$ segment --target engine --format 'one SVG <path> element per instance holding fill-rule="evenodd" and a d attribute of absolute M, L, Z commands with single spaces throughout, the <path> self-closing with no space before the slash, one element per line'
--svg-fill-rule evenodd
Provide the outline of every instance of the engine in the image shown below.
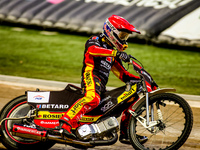
<path fill-rule="evenodd" d="M 104 134 L 109 131 L 118 130 L 119 128 L 119 124 L 116 118 L 115 117 L 111 117 L 99 123 L 94 123 L 89 125 L 87 124 L 80 126 L 77 130 L 76 134 L 80 139 L 85 140 L 91 139 L 91 137 L 96 136 L 100 136 Z"/>

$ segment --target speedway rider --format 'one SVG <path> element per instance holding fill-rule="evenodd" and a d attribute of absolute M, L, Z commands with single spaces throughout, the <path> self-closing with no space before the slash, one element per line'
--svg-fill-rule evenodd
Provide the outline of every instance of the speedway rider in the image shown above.
<path fill-rule="evenodd" d="M 131 80 L 139 80 L 139 77 L 129 73 L 123 66 L 121 60 L 127 63 L 130 59 L 128 55 L 123 51 L 128 47 L 127 40 L 130 34 L 134 32 L 141 34 L 135 27 L 122 17 L 115 15 L 113 15 L 108 18 L 104 24 L 102 33 L 98 35 L 93 36 L 89 38 L 85 45 L 84 58 L 83 62 L 82 75 L 82 81 L 81 85 L 83 89 L 84 96 L 76 101 L 65 114 L 65 115 L 61 117 L 59 121 L 60 125 L 57 129 L 62 129 L 63 133 L 67 136 L 72 138 L 76 136 L 71 132 L 71 128 L 75 128 L 78 126 L 78 122 L 84 114 L 92 110 L 98 106 L 100 102 L 100 97 L 101 93 L 105 91 L 110 71 L 110 70 L 121 80 L 126 83 Z M 123 113 L 121 122 L 120 127 L 120 141 L 124 143 L 129 143 L 127 132 L 127 120 L 129 119 L 130 115 L 126 109 Z M 141 142 L 148 139 L 144 136 L 137 136 Z"/>

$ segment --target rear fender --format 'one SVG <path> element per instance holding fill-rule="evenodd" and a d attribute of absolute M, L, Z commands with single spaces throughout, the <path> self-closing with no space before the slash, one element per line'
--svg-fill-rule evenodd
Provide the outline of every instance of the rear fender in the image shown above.
<path fill-rule="evenodd" d="M 174 92 L 177 90 L 173 88 L 164 88 L 162 89 L 158 89 L 153 91 L 149 93 L 149 97 L 153 96 L 157 94 L 170 92 Z M 145 101 L 146 101 L 146 95 L 143 95 L 137 102 L 133 104 L 132 109 L 133 110 L 135 111 L 138 106 Z"/>

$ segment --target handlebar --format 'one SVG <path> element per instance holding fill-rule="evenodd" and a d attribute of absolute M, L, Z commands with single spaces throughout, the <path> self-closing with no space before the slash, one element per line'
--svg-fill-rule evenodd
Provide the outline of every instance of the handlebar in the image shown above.
<path fill-rule="evenodd" d="M 140 78 L 146 83 L 144 83 L 145 85 L 148 84 L 151 86 L 149 87 L 154 87 L 154 86 L 158 87 L 158 86 L 155 81 L 154 81 L 152 77 L 144 68 L 141 62 L 131 55 L 129 55 L 130 61 L 127 63 L 133 65 L 133 69 L 140 75 Z"/>
<path fill-rule="evenodd" d="M 133 59 L 138 61 L 136 58 L 129 54 L 129 57 Z"/>

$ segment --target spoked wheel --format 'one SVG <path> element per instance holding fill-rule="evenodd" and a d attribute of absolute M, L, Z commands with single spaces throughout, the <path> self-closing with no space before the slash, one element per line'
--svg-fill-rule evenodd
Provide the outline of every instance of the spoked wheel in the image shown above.
<path fill-rule="evenodd" d="M 133 147 L 138 150 L 174 150 L 180 148 L 184 144 L 188 137 L 192 129 L 193 123 L 193 116 L 192 111 L 190 107 L 186 101 L 182 98 L 174 94 L 168 93 L 162 93 L 151 97 L 149 101 L 150 105 L 149 110 L 149 116 L 150 124 L 155 123 L 155 125 L 149 128 L 145 128 L 144 125 L 146 125 L 146 103 L 144 102 L 137 108 L 136 113 L 143 109 L 144 110 L 137 119 L 132 117 L 129 123 L 129 127 L 128 131 L 130 140 Z M 135 136 L 140 135 L 148 137 L 148 141 L 143 144 L 141 144 Z M 154 120 L 155 122 L 150 122 Z"/>
<path fill-rule="evenodd" d="M 25 123 L 23 119 L 19 119 L 21 120 L 7 120 L 2 123 L 1 128 L 1 140 L 4 146 L 9 149 L 14 150 L 35 150 L 35 149 L 39 150 L 43 149 L 42 150 L 48 149 L 54 145 L 54 143 L 52 142 L 40 142 L 35 140 L 23 138 L 15 136 L 12 135 L 11 130 L 12 127 L 14 123 L 24 124 Z M 16 98 L 9 103 L 3 108 L 1 112 L 0 119 L 1 120 L 5 118 L 15 118 L 22 117 L 26 116 L 30 109 L 31 110 L 32 109 L 30 105 L 28 105 L 26 100 L 26 96 L 25 95 Z"/>

